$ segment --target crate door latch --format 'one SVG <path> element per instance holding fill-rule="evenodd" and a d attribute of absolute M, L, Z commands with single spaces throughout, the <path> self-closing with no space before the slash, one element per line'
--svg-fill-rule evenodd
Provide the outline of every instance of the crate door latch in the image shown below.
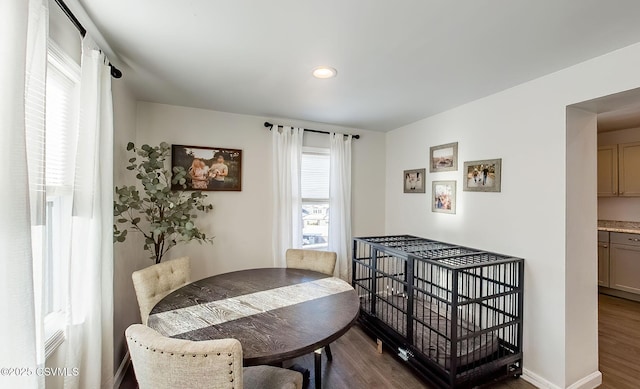
<path fill-rule="evenodd" d="M 414 356 L 412 352 L 408 350 L 400 348 L 398 348 L 398 356 L 405 361 L 407 361 Z"/>

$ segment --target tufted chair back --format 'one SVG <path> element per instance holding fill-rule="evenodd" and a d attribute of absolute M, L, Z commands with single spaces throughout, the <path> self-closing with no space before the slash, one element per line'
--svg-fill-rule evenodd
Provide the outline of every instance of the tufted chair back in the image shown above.
<path fill-rule="evenodd" d="M 191 341 L 164 337 L 149 327 L 139 324 L 135 324 L 126 329 L 125 334 L 135 373 L 140 389 L 185 388 L 193 388 L 238 389 L 243 387 L 242 350 L 240 342 L 235 339 L 225 339 L 193 342 Z"/>
<path fill-rule="evenodd" d="M 190 261 L 189 257 L 183 257 L 159 263 L 137 271 L 131 274 L 140 310 L 142 323 L 146 325 L 150 311 L 161 299 L 173 291 L 190 282 Z"/>
<path fill-rule="evenodd" d="M 139 389 L 302 389 L 303 377 L 299 372 L 271 366 L 258 366 L 243 368 L 243 356 L 241 344 L 237 339 L 223 339 L 203 341 L 192 341 L 165 337 L 145 325 L 133 324 L 125 331 L 126 339 L 131 357 Z"/>
<path fill-rule="evenodd" d="M 334 273 L 337 256 L 335 252 L 312 250 L 293 249 L 288 249 L 286 252 L 286 262 L 288 268 L 292 268 L 310 270 L 320 272 L 332 276 Z"/>

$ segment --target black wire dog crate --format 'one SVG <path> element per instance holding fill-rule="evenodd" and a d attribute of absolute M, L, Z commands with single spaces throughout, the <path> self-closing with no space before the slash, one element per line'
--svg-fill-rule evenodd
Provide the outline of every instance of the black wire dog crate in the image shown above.
<path fill-rule="evenodd" d="M 498 379 L 522 374 L 523 298 L 524 259 L 507 256 L 406 235 L 354 238 L 352 268 L 352 284 L 360 298 L 360 324 L 365 330 L 391 348 L 427 381 L 442 388 L 463 388 L 480 386 Z"/>

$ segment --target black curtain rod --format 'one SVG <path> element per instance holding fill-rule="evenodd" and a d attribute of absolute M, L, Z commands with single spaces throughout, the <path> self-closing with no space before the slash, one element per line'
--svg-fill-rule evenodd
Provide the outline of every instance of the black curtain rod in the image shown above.
<path fill-rule="evenodd" d="M 84 38 L 86 34 L 86 30 L 64 2 L 63 0 L 55 0 L 56 3 L 72 23 L 78 30 L 83 38 Z M 109 62 L 111 76 L 117 79 L 122 78 L 122 72 Z"/>
<path fill-rule="evenodd" d="M 318 130 L 309 129 L 303 128 L 304 131 L 309 132 L 324 134 L 331 134 L 330 132 Z M 269 128 L 271 131 L 274 126 L 275 125 L 269 122 L 264 122 L 264 127 Z M 355 139 L 360 139 L 360 135 L 353 135 L 351 136 Z M 285 126 L 279 125 L 277 125 L 278 128 L 282 128 Z M 349 135 L 344 135 L 345 137 Z"/>

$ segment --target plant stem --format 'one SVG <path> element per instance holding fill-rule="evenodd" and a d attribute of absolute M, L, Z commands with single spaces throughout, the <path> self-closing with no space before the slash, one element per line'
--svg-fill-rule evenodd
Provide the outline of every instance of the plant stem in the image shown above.
<path fill-rule="evenodd" d="M 159 237 L 159 239 L 160 245 L 157 253 L 156 254 L 158 263 L 161 261 L 164 254 L 164 252 L 165 236 L 163 232 Z"/>
<path fill-rule="evenodd" d="M 150 236 L 141 229 L 137 224 L 132 224 L 133 216 L 131 213 L 131 209 L 128 210 L 129 217 L 129 221 L 132 225 L 134 229 L 141 233 L 145 238 L 150 238 Z"/>

